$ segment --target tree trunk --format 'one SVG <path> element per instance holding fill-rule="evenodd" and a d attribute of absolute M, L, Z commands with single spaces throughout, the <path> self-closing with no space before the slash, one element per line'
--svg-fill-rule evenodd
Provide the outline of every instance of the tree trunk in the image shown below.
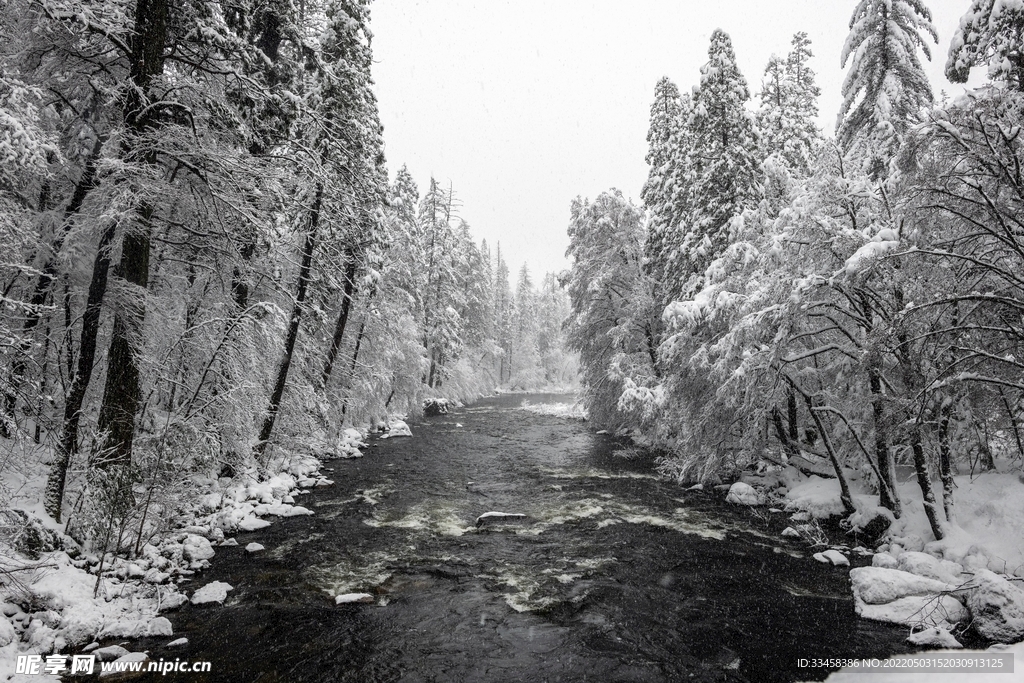
<path fill-rule="evenodd" d="M 151 224 L 155 207 L 146 199 L 142 197 L 136 213 L 136 224 L 127 228 L 123 236 L 121 258 L 116 274 L 130 285 L 138 289 L 143 301 L 120 306 L 115 316 L 107 363 L 107 376 L 97 429 L 107 434 L 103 449 L 106 455 L 104 464 L 127 464 L 131 462 L 136 414 L 141 396 L 137 351 L 132 341 L 141 337 L 145 316 L 145 292 L 148 286 Z M 159 163 L 155 151 L 137 146 L 160 125 L 150 107 L 150 83 L 163 72 L 169 20 L 169 0 L 136 0 L 135 29 L 132 37 L 129 74 L 131 83 L 125 95 L 124 118 L 128 133 L 124 150 L 125 159 L 153 166 Z"/>
<path fill-rule="evenodd" d="M 94 366 L 102 303 L 107 287 L 110 258 L 109 250 L 115 234 L 116 225 L 112 223 L 102 233 L 94 263 L 82 324 L 77 366 L 66 400 L 60 440 L 57 445 L 56 456 L 49 475 L 44 496 L 44 503 L 47 513 L 59 522 L 61 517 L 61 508 L 66 482 L 66 474 L 72 454 L 76 453 L 81 410 Z"/>
<path fill-rule="evenodd" d="M 141 394 L 138 354 L 140 350 L 136 345 L 142 336 L 145 312 L 145 292 L 148 284 L 150 239 L 148 223 L 153 211 L 147 207 L 142 216 L 144 222 L 141 232 L 127 231 L 123 238 L 121 259 L 116 274 L 126 282 L 138 288 L 143 301 L 122 302 L 115 314 L 110 345 L 107 358 L 107 373 L 97 429 L 106 435 L 103 447 L 105 457 L 97 463 L 103 466 L 116 464 L 125 465 L 131 462 L 135 425 L 135 416 L 139 406 Z"/>
<path fill-rule="evenodd" d="M 888 446 L 888 438 L 881 379 L 881 375 L 876 364 L 871 362 L 868 368 L 869 383 L 872 396 L 872 411 L 873 415 L 876 459 L 879 477 L 879 504 L 893 512 L 893 516 L 898 519 L 902 513 L 901 502 L 896 487 L 895 460 L 891 451 Z"/>
<path fill-rule="evenodd" d="M 938 512 L 938 507 L 931 481 L 927 458 L 923 448 L 919 422 L 915 422 L 911 430 L 910 436 L 915 468 L 919 485 L 922 492 L 925 512 L 934 535 L 937 540 L 942 540 L 946 534 L 946 527 Z"/>
<path fill-rule="evenodd" d="M 995 471 L 996 468 L 993 455 L 990 447 L 986 429 L 984 424 L 978 418 L 974 418 L 974 427 L 977 437 L 980 463 L 983 471 Z"/>
<path fill-rule="evenodd" d="M 781 414 L 777 407 L 772 409 L 772 419 L 777 437 L 782 445 L 787 457 L 791 458 L 799 455 L 799 449 L 798 442 L 792 440 L 784 427 Z"/>
<path fill-rule="evenodd" d="M 820 433 L 822 440 L 833 466 L 840 484 L 841 494 L 841 501 L 847 514 L 852 514 L 856 511 L 848 483 L 842 470 L 840 461 L 832 445 L 830 436 L 818 413 L 814 408 L 813 401 L 810 396 L 804 395 L 808 410 Z"/>
<path fill-rule="evenodd" d="M 952 408 L 952 399 L 944 397 L 940 410 L 939 435 L 940 449 L 939 455 L 940 477 L 943 488 L 943 506 L 946 519 L 951 525 L 956 523 L 954 500 L 954 493 L 955 485 L 949 436 L 950 416 Z"/>
<path fill-rule="evenodd" d="M 239 311 L 247 309 L 250 292 L 249 284 L 246 279 L 246 275 L 242 268 L 237 264 L 233 267 L 231 287 L 232 296 Z M 239 253 L 243 263 L 247 265 L 255 253 L 256 247 L 255 236 L 249 236 L 240 248 Z"/>
<path fill-rule="evenodd" d="M 1000 387 L 999 391 L 1003 404 L 1012 427 L 1018 454 L 1018 456 L 1024 457 L 1024 443 L 1022 440 L 1021 432 L 1013 409 L 1005 394 L 1004 390 Z"/>
<path fill-rule="evenodd" d="M 344 291 L 340 310 L 331 344 L 328 351 L 321 377 L 321 384 L 326 390 L 337 354 L 340 348 L 350 311 L 352 302 L 356 289 L 355 282 L 358 269 L 358 259 L 354 250 L 348 250 L 345 274 Z"/>
<path fill-rule="evenodd" d="M 315 247 L 324 189 L 322 184 L 318 184 L 313 205 L 310 210 L 302 251 L 302 259 L 299 271 L 296 296 L 285 341 L 284 354 L 280 363 L 275 383 L 255 450 L 257 457 L 263 456 L 272 433 L 286 384 L 296 342 L 311 272 L 312 259 Z"/>
<path fill-rule="evenodd" d="M 787 393 L 787 410 L 788 426 L 789 430 L 788 435 L 789 439 L 795 444 L 799 444 L 799 433 L 798 410 L 796 392 L 790 387 Z"/>

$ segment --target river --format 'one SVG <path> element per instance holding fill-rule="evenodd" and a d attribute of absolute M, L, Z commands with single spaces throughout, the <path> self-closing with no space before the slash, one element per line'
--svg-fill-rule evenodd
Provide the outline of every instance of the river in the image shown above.
<path fill-rule="evenodd" d="M 189 645 L 169 651 L 157 640 L 142 643 L 153 659 L 210 660 L 210 674 L 169 674 L 172 679 L 247 683 L 357 681 L 361 683 L 482 682 L 775 681 L 822 680 L 827 670 L 798 668 L 798 658 L 872 657 L 907 651 L 905 630 L 856 618 L 846 570 L 818 564 L 801 544 L 778 536 L 785 515 L 757 515 L 702 492 L 690 491 L 654 476 L 651 465 L 611 436 L 594 434 L 584 423 L 523 411 L 520 404 L 572 400 L 567 397 L 506 395 L 412 424 L 413 438 L 373 439 L 363 458 L 326 463 L 335 486 L 316 489 L 297 500 L 316 515 L 281 519 L 265 530 L 238 534 L 239 548 L 219 548 L 212 568 L 196 577 L 196 587 L 216 579 L 235 586 L 224 606 L 186 606 L 168 616 Z M 527 515 L 513 523 L 475 526 L 476 517 L 491 510 Z M 375 594 L 376 604 L 334 605 L 333 595 L 357 591 Z M 267 548 L 250 555 L 242 547 L 255 540 Z"/>

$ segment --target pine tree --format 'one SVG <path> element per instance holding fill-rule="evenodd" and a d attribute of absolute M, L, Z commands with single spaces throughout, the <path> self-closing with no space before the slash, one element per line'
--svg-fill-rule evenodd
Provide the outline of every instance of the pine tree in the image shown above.
<path fill-rule="evenodd" d="M 886 175 L 887 166 L 911 125 L 920 120 L 922 110 L 931 106 L 934 97 L 918 56 L 918 49 L 931 58 L 925 34 L 937 42 L 937 33 L 931 22 L 931 13 L 921 0 L 859 0 L 850 22 L 850 31 L 843 49 L 841 61 L 843 67 L 851 66 L 842 86 L 843 99 L 837 124 L 837 139 L 846 153 L 855 152 L 863 158 L 871 176 L 877 178 Z"/>
<path fill-rule="evenodd" d="M 1018 2 L 1003 0 L 973 0 L 970 8 L 961 19 L 952 39 L 945 69 L 946 76 L 951 82 L 963 83 L 968 80 L 971 68 L 988 64 L 988 76 L 994 81 L 1006 83 L 1011 89 L 1024 90 L 1024 7 Z"/>
<path fill-rule="evenodd" d="M 680 194 L 675 191 L 683 173 L 685 158 L 685 118 L 689 113 L 689 97 L 682 98 L 675 84 L 664 76 L 657 84 L 655 90 L 655 99 L 651 107 L 646 161 L 649 167 L 647 179 L 641 192 L 641 198 L 648 213 L 648 225 L 645 246 L 645 268 L 656 277 L 662 277 L 666 267 L 667 242 L 674 226 L 678 225 L 682 213 L 672 201 Z"/>
<path fill-rule="evenodd" d="M 621 354 L 646 353 L 646 340 L 626 319 L 632 304 L 630 299 L 642 274 L 643 221 L 641 211 L 616 190 L 602 193 L 593 203 L 577 198 L 572 205 L 569 229 L 570 244 L 566 254 L 574 261 L 564 281 L 571 303 L 571 313 L 566 322 L 568 347 L 580 353 L 584 399 L 591 419 L 596 424 L 612 428 L 622 426 L 627 417 L 617 409 L 623 386 L 622 378 L 610 372 L 614 359 Z M 621 333 L 629 327 L 631 333 Z"/>
<path fill-rule="evenodd" d="M 815 122 L 818 112 L 817 101 L 820 91 L 815 81 L 815 75 L 808 65 L 811 56 L 810 43 L 806 33 L 796 33 L 792 41 L 793 48 L 785 60 L 773 55 L 766 69 L 760 97 L 761 102 L 758 117 L 763 157 L 778 154 L 791 171 L 804 175 L 808 172 L 810 160 L 814 147 L 822 137 Z"/>
<path fill-rule="evenodd" d="M 501 360 L 499 366 L 499 382 L 504 383 L 510 378 L 512 370 L 511 355 L 514 335 L 513 324 L 514 304 L 510 281 L 510 274 L 507 263 L 503 259 L 499 242 L 496 248 L 494 286 L 493 292 L 494 300 L 494 316 L 495 340 L 501 350 Z"/>
<path fill-rule="evenodd" d="M 689 139 L 683 184 L 674 188 L 675 193 L 686 193 L 682 203 L 686 212 L 674 240 L 666 240 L 669 244 L 666 272 L 661 283 L 673 297 L 693 290 L 708 265 L 729 244 L 729 222 L 745 209 L 756 204 L 760 197 L 758 146 L 758 136 L 752 116 L 744 107 L 750 96 L 746 81 L 738 69 L 731 41 L 726 32 L 715 30 L 711 38 L 708 61 L 701 69 L 701 81 L 693 96 L 692 107 L 687 126 Z"/>

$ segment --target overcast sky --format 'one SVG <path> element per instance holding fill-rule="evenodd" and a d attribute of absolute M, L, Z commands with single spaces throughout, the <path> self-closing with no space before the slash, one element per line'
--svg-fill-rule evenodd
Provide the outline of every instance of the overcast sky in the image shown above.
<path fill-rule="evenodd" d="M 684 92 L 698 82 L 712 30 L 721 28 L 731 35 L 741 70 L 755 98 L 770 54 L 786 55 L 794 32 L 807 31 L 815 56 L 812 64 L 822 90 L 820 124 L 829 135 L 834 131 L 843 74 L 839 60 L 855 0 L 652 0 L 573 2 L 562 0 L 377 0 L 371 5 L 375 77 L 391 177 L 405 163 L 423 192 L 432 176 L 453 188 L 461 206 L 458 214 L 469 223 L 475 236 L 500 245 L 514 275 L 525 261 L 537 282 L 543 272 L 565 269 L 570 200 L 579 195 L 592 198 L 614 186 L 636 202 L 647 173 L 645 159 L 649 109 L 657 79 L 668 75 Z M 942 75 L 950 37 L 971 0 L 927 0 L 940 36 L 927 67 L 935 92 L 961 93 L 962 87 L 949 84 Z"/>

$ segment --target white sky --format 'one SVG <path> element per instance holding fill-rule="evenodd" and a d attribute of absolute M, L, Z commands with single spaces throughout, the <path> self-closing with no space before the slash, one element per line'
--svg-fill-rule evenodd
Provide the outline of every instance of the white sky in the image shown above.
<path fill-rule="evenodd" d="M 614 186 L 636 202 L 648 170 L 645 161 L 649 109 L 657 80 L 666 74 L 684 91 L 697 84 L 712 30 L 721 28 L 731 35 L 740 68 L 755 98 L 770 54 L 786 55 L 794 32 L 807 31 L 815 56 L 812 62 L 821 90 L 819 122 L 828 134 L 833 133 L 843 75 L 839 61 L 855 0 L 651 0 L 574 2 L 563 0 L 376 0 L 371 7 L 376 87 L 391 174 L 405 163 L 423 192 L 432 176 L 453 189 L 474 235 L 500 245 L 513 277 L 525 261 L 537 283 L 544 272 L 565 269 L 570 200 L 579 195 L 592 198 Z M 926 0 L 940 36 L 927 67 L 935 92 L 962 93 L 942 76 L 950 36 L 971 0 Z"/>

